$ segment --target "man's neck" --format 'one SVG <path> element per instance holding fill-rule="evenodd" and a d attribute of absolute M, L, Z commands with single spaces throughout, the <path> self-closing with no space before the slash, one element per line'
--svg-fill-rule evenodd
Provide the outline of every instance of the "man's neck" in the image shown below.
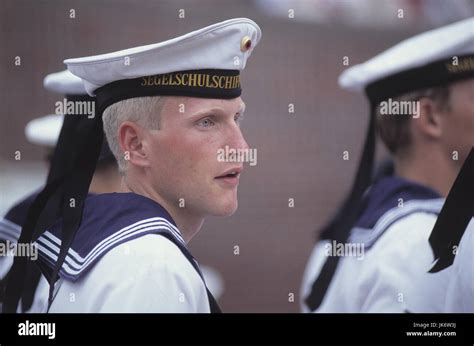
<path fill-rule="evenodd" d="M 170 214 L 177 226 L 185 242 L 188 243 L 192 238 L 200 229 L 204 222 L 204 217 L 195 216 L 190 214 L 186 208 L 179 207 L 178 201 L 174 204 L 169 203 L 152 189 L 139 183 L 139 179 L 129 179 L 125 176 L 122 180 L 121 188 L 120 192 L 131 192 L 150 198 L 159 204 Z"/>
<path fill-rule="evenodd" d="M 445 156 L 441 150 L 425 150 L 422 155 L 420 152 L 404 156 L 403 158 L 395 157 L 395 174 L 401 177 L 418 183 L 428 187 L 434 190 L 444 197 L 446 197 L 449 192 L 458 172 L 458 170 L 450 157 Z"/>
<path fill-rule="evenodd" d="M 97 171 L 95 172 L 89 188 L 89 193 L 99 194 L 110 193 L 119 191 L 121 183 L 121 179 L 120 175 L 115 167 L 101 171 Z"/>

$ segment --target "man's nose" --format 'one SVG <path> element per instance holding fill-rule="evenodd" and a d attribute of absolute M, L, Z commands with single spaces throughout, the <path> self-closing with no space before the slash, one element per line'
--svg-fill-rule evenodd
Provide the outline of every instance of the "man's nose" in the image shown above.
<path fill-rule="evenodd" d="M 232 128 L 232 133 L 230 139 L 229 145 L 231 148 L 240 149 L 249 149 L 248 143 L 246 141 L 240 128 L 241 127 L 236 126 Z"/>

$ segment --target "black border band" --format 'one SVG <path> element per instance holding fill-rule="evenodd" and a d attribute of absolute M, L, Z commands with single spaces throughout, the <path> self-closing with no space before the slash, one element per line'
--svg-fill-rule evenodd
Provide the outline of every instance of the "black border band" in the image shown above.
<path fill-rule="evenodd" d="M 457 65 L 453 64 L 455 56 L 433 62 L 423 66 L 408 70 L 395 74 L 374 82 L 368 85 L 365 90 L 368 97 L 371 102 L 377 104 L 391 97 L 396 97 L 406 93 L 426 88 L 438 86 L 460 80 L 474 77 L 474 54 L 457 56 Z"/>
<path fill-rule="evenodd" d="M 96 98 L 88 95 L 89 94 L 78 94 L 74 95 L 70 94 L 66 94 L 65 96 L 67 100 L 68 101 L 77 102 L 86 101 L 95 102 L 96 100 Z"/>

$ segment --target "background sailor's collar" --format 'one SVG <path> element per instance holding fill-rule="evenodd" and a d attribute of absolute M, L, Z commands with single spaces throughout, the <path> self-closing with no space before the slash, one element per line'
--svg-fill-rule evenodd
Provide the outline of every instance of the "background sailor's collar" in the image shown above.
<path fill-rule="evenodd" d="M 405 204 L 409 201 L 418 200 L 423 200 L 438 199 L 442 196 L 429 187 L 395 176 L 384 177 L 375 182 L 368 190 L 362 202 L 362 211 L 355 226 L 359 228 L 372 229 L 380 218 L 387 212 L 394 208 L 398 208 L 401 203 Z"/>

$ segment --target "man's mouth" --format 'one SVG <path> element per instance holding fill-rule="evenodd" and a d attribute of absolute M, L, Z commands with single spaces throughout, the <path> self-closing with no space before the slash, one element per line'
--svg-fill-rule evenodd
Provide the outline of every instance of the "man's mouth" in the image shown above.
<path fill-rule="evenodd" d="M 240 175 L 243 169 L 242 167 L 235 167 L 226 171 L 222 174 L 214 178 L 217 180 L 227 185 L 236 186 L 238 183 Z"/>
<path fill-rule="evenodd" d="M 241 174 L 237 172 L 232 172 L 228 173 L 228 174 L 216 177 L 216 179 L 231 178 L 237 177 Z"/>

